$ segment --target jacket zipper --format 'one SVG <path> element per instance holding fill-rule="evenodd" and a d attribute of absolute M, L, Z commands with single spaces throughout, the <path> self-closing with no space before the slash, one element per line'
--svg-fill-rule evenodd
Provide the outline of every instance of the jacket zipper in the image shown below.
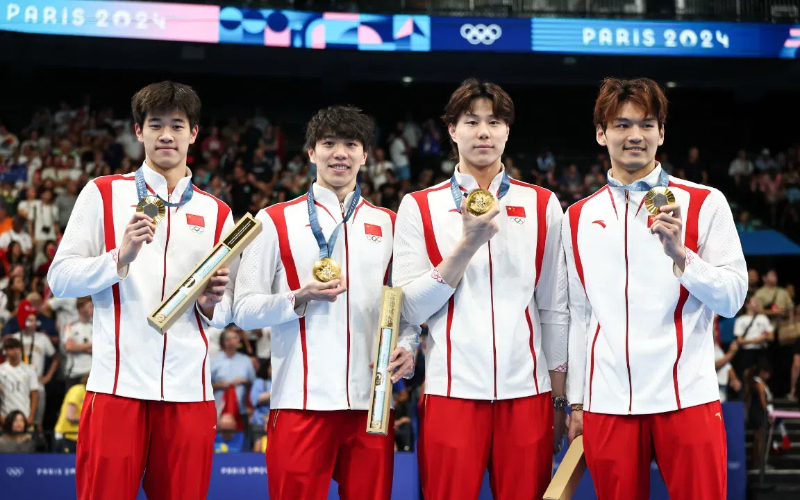
<path fill-rule="evenodd" d="M 628 190 L 624 190 L 625 198 L 625 226 L 624 233 L 625 255 L 625 296 L 626 318 L 626 334 L 625 338 L 626 356 L 626 362 L 629 384 L 629 404 L 628 415 L 630 415 L 632 410 L 632 383 L 629 350 L 629 300 L 628 296 L 629 280 L 628 249 L 628 223 L 629 201 L 630 199 Z"/>
<path fill-rule="evenodd" d="M 487 242 L 489 254 L 489 270 L 490 292 L 491 317 L 492 323 L 493 351 L 494 377 L 494 400 L 498 399 L 497 398 L 497 352 L 496 346 L 495 323 L 493 297 L 493 270 L 491 250 L 491 241 Z"/>
<path fill-rule="evenodd" d="M 167 268 L 167 254 L 170 235 L 171 209 L 167 206 L 167 225 L 166 229 L 167 231 L 164 255 L 164 270 L 162 282 L 162 287 L 161 302 L 164 299 L 165 291 Z M 164 392 L 164 375 L 168 332 L 165 330 L 164 335 L 162 356 L 161 379 L 161 401 L 165 401 Z M 170 197 L 168 194 L 168 202 Z"/>
<path fill-rule="evenodd" d="M 349 296 L 349 292 L 346 291 L 347 329 L 347 351 L 346 374 L 346 396 L 348 409 L 351 408 L 349 396 L 349 376 L 350 354 L 350 317 Z M 346 286 L 350 286 L 349 277 L 349 251 L 347 225 L 344 221 L 345 244 L 346 258 L 345 262 L 346 274 Z M 340 208 L 343 220 L 345 216 L 345 210 L 344 205 L 340 203 Z"/>

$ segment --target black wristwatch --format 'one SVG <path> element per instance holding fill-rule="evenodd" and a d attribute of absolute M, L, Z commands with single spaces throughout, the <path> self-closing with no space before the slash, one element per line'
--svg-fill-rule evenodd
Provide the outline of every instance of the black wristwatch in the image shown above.
<path fill-rule="evenodd" d="M 565 410 L 569 404 L 568 400 L 563 396 L 560 396 L 553 398 L 553 405 L 555 410 L 558 411 L 565 411 Z"/>

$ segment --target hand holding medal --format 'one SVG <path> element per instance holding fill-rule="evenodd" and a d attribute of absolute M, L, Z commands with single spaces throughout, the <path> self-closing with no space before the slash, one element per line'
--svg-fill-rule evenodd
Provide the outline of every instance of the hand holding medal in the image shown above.
<path fill-rule="evenodd" d="M 645 197 L 645 206 L 651 214 L 650 234 L 657 234 L 663 246 L 665 254 L 671 258 L 683 270 L 686 253 L 682 239 L 682 221 L 680 205 L 676 204 L 674 194 L 666 187 L 657 186 L 648 191 Z"/>
<path fill-rule="evenodd" d="M 143 213 L 136 212 L 131 219 L 125 229 L 122 241 L 119 247 L 118 261 L 118 269 L 126 266 L 135 260 L 144 243 L 152 243 L 155 233 L 155 224 L 149 216 Z"/>

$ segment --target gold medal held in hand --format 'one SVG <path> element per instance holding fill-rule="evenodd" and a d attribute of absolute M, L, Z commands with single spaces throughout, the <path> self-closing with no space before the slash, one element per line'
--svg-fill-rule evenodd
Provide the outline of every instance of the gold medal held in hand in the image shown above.
<path fill-rule="evenodd" d="M 656 215 L 660 213 L 660 208 L 664 206 L 670 205 L 675 203 L 675 196 L 667 187 L 658 186 L 649 190 L 645 196 L 645 207 L 651 214 Z"/>
<path fill-rule="evenodd" d="M 139 201 L 136 208 L 136 213 L 143 213 L 151 218 L 156 226 L 165 219 L 166 213 L 166 207 L 163 201 L 159 198 L 155 196 L 147 196 Z"/>
<path fill-rule="evenodd" d="M 341 274 L 341 267 L 335 260 L 326 257 L 319 260 L 313 265 L 312 273 L 315 280 L 323 283 L 332 281 L 340 278 Z"/>
<path fill-rule="evenodd" d="M 466 207 L 468 212 L 476 216 L 484 215 L 492 209 L 495 203 L 495 198 L 490 191 L 483 189 L 475 189 L 468 194 L 466 202 Z"/>

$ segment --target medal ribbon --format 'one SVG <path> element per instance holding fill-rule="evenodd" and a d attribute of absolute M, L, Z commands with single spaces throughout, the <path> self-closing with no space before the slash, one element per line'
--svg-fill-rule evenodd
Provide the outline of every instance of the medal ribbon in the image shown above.
<path fill-rule="evenodd" d="M 617 180 L 611 177 L 609 172 L 607 179 L 608 185 L 611 187 L 616 187 L 625 189 L 629 191 L 649 191 L 653 186 L 648 185 L 644 180 L 638 180 L 628 185 L 623 185 Z M 662 167 L 660 174 L 658 185 L 665 188 L 669 186 L 669 176 Z"/>
<path fill-rule="evenodd" d="M 318 220 L 316 208 L 314 207 L 313 181 L 307 193 L 307 206 L 310 225 L 313 233 L 316 239 L 320 250 L 319 255 L 319 259 L 326 258 L 330 258 L 333 252 L 340 227 L 348 221 L 353 214 L 360 200 L 361 192 L 360 183 L 357 181 L 354 195 L 341 223 L 336 226 L 327 243 Z"/>
<path fill-rule="evenodd" d="M 457 209 L 460 214 L 461 204 L 463 198 L 463 194 L 459 185 L 456 179 L 456 173 L 458 169 L 456 168 L 450 180 L 450 190 Z M 498 200 L 506 195 L 510 187 L 510 180 L 505 169 L 504 168 L 502 178 L 497 195 Z"/>
<path fill-rule="evenodd" d="M 140 201 L 149 196 L 144 178 L 143 170 L 146 166 L 142 165 L 135 173 L 135 181 L 138 197 Z M 189 202 L 192 198 L 194 192 L 192 183 L 190 179 L 179 203 L 171 203 L 163 199 L 157 194 L 152 194 L 157 198 L 163 202 L 168 207 L 179 207 Z"/>

